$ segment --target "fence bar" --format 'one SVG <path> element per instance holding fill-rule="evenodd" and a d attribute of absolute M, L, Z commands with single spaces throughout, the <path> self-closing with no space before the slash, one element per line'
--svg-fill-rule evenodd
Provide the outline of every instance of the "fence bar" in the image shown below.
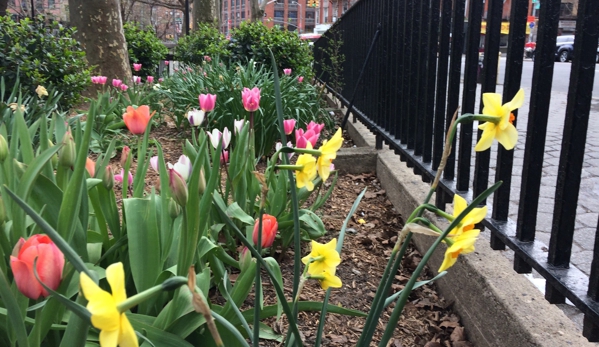
<path fill-rule="evenodd" d="M 409 58 L 408 78 L 406 81 L 406 86 L 410 92 L 406 111 L 407 112 L 406 116 L 408 120 L 408 130 L 407 145 L 409 149 L 414 149 L 415 145 L 415 136 L 417 129 L 417 115 L 417 97 L 418 99 L 417 89 L 414 85 L 418 77 L 417 59 L 412 58 L 417 56 L 419 47 L 418 36 L 418 30 L 420 7 L 416 5 L 420 0 L 410 0 L 410 19 L 411 27 L 408 40 L 408 45 L 410 54 L 406 54 Z"/>
<path fill-rule="evenodd" d="M 427 82 L 425 103 L 424 107 L 425 118 L 424 135 L 423 162 L 430 163 L 432 159 L 434 126 L 434 111 L 436 72 L 436 67 L 437 59 L 439 22 L 440 0 L 430 0 L 428 39 L 427 64 Z"/>
<path fill-rule="evenodd" d="M 470 0 L 470 7 L 466 45 L 466 53 L 464 79 L 464 84 L 462 98 L 462 113 L 474 113 L 477 85 L 480 37 L 482 13 L 484 4 L 482 0 Z M 457 175 L 456 186 L 458 191 L 467 191 L 469 187 L 472 150 L 472 139 L 473 123 L 461 123 L 460 130 Z"/>
<path fill-rule="evenodd" d="M 464 41 L 464 22 L 465 0 L 455 0 L 454 4 L 453 15 L 451 49 L 451 56 L 449 73 L 448 96 L 446 115 L 446 131 L 451 123 L 451 120 L 459 105 L 459 100 L 461 77 L 461 66 Z M 454 137 L 451 153 L 448 158 L 446 166 L 442 176 L 446 179 L 453 179 L 455 176 L 455 148 L 456 140 Z"/>
<path fill-rule="evenodd" d="M 436 171 L 438 167 L 442 156 L 445 130 L 445 108 L 447 88 L 448 65 L 449 51 L 449 40 L 451 29 L 451 14 L 452 4 L 451 0 L 442 0 L 442 6 L 439 33 L 439 47 L 437 71 L 437 83 L 435 109 L 435 120 L 433 140 L 433 167 Z M 438 201 L 436 206 L 441 207 Z"/>
<path fill-rule="evenodd" d="M 402 144 L 408 144 L 409 124 L 409 98 L 404 96 L 409 95 L 410 75 L 410 61 L 411 57 L 410 36 L 412 12 L 413 4 L 414 0 L 404 0 L 404 22 L 402 38 L 403 42 L 403 54 L 401 58 L 403 60 L 402 83 L 402 96 L 401 110 L 402 126 L 400 139 Z"/>
<path fill-rule="evenodd" d="M 549 246 L 548 261 L 551 265 L 558 267 L 569 267 L 575 222 L 577 204 L 581 178 L 589 116 L 596 65 L 596 52 L 598 39 L 599 3 L 595 0 L 580 0 L 578 9 L 577 32 L 575 39 L 567 107 L 557 181 L 551 237 Z M 585 329 L 589 335 L 598 335 L 597 327 Z M 545 293 L 552 296 L 553 287 L 551 290 Z"/>
<path fill-rule="evenodd" d="M 422 0 L 417 3 L 415 16 L 417 29 L 413 37 L 413 46 L 417 48 L 415 57 L 416 59 L 416 66 L 415 73 L 417 77 L 413 81 L 415 98 L 411 100 L 413 113 L 416 123 L 416 127 L 414 151 L 414 155 L 421 156 L 423 151 L 424 125 L 424 114 L 423 114 L 426 89 L 426 62 L 425 58 L 426 42 L 426 29 L 428 25 L 425 13 L 428 9 L 428 1 Z"/>

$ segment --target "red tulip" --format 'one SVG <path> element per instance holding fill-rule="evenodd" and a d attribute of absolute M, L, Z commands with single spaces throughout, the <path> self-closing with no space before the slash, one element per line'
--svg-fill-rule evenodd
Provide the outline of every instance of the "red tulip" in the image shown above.
<path fill-rule="evenodd" d="M 24 294 L 28 298 L 36 300 L 41 296 L 47 297 L 50 293 L 43 288 L 34 275 L 33 269 L 34 261 L 37 258 L 36 270 L 41 281 L 52 290 L 56 290 L 60 284 L 65 261 L 62 253 L 47 235 L 37 234 L 32 236 L 26 241 L 21 237 L 17 244 L 13 250 L 13 255 L 10 256 L 10 263 L 16 284 L 20 292 Z"/>
<path fill-rule="evenodd" d="M 262 248 L 266 248 L 271 246 L 275 239 L 278 227 L 278 225 L 276 217 L 267 214 L 263 214 L 262 219 L 262 229 L 261 244 Z M 256 246 L 258 243 L 258 232 L 260 220 L 256 219 L 253 232 L 253 241 Z"/>
<path fill-rule="evenodd" d="M 140 134 L 144 134 L 148 124 L 151 118 L 149 106 L 145 105 L 141 105 L 137 109 L 131 106 L 128 106 L 124 115 L 123 113 L 123 119 L 125 124 L 131 133 L 139 135 Z"/>

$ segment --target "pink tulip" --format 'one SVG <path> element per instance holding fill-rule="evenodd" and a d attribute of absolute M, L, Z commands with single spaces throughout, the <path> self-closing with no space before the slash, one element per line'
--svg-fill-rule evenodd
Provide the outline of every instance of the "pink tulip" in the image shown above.
<path fill-rule="evenodd" d="M 212 60 L 210 56 L 206 55 L 204 57 L 204 61 L 208 62 L 212 62 L 210 61 Z"/>
<path fill-rule="evenodd" d="M 98 77 L 96 76 L 91 76 L 91 81 L 93 84 L 97 84 L 98 82 Z"/>
<path fill-rule="evenodd" d="M 215 107 L 216 95 L 212 94 L 200 94 L 199 97 L 199 101 L 200 107 L 204 112 L 208 112 L 214 110 Z"/>
<path fill-rule="evenodd" d="M 158 156 L 154 156 L 150 158 L 150 165 L 153 169 L 154 171 L 159 172 L 158 163 Z"/>
<path fill-rule="evenodd" d="M 104 85 L 107 81 L 107 76 L 98 76 L 98 83 Z"/>
<path fill-rule="evenodd" d="M 222 134 L 223 150 L 227 148 L 230 143 L 232 136 L 231 132 L 229 131 L 227 127 L 226 126 L 223 130 Z"/>
<path fill-rule="evenodd" d="M 292 69 L 288 68 L 287 69 L 283 69 L 284 74 L 287 75 L 291 75 L 292 71 Z"/>
<path fill-rule="evenodd" d="M 260 94 L 261 90 L 255 86 L 253 89 L 244 88 L 242 92 L 242 102 L 245 109 L 249 112 L 253 112 L 258 110 L 259 106 L 260 98 Z"/>
<path fill-rule="evenodd" d="M 39 282 L 35 277 L 33 269 L 35 259 L 37 258 L 36 270 L 41 281 L 48 287 L 53 290 L 57 290 L 61 281 L 63 268 L 65 263 L 64 256 L 58 248 L 47 235 L 37 234 L 32 236 L 27 240 L 20 238 L 13 250 L 10 260 L 10 264 L 17 287 L 26 297 L 36 300 L 41 296 L 45 297 L 49 296 L 49 292 L 41 286 Z"/>
<path fill-rule="evenodd" d="M 138 64 L 134 63 L 133 65 L 134 71 L 140 71 L 142 67 L 142 64 Z"/>
<path fill-rule="evenodd" d="M 173 169 L 174 170 L 186 181 L 187 181 L 192 172 L 192 165 L 191 161 L 188 156 L 182 155 L 178 158 L 178 162 L 173 165 L 169 163 L 168 164 L 169 169 Z"/>
<path fill-rule="evenodd" d="M 295 131 L 296 143 L 296 147 L 299 148 L 306 148 L 309 141 L 313 148 L 314 147 L 319 138 L 319 134 L 315 133 L 312 129 L 310 129 L 304 132 L 304 130 L 303 129 L 299 129 Z"/>
<path fill-rule="evenodd" d="M 159 78 L 158 81 L 160 83 L 162 83 L 164 80 L 164 78 Z"/>
<path fill-rule="evenodd" d="M 123 181 L 124 173 L 124 169 L 121 169 L 121 172 L 113 177 L 117 181 L 122 183 Z M 128 183 L 130 186 L 133 182 L 133 176 L 131 172 L 132 171 L 128 171 Z"/>
<path fill-rule="evenodd" d="M 122 80 L 118 79 L 113 79 L 112 82 L 113 87 L 117 88 L 121 86 L 123 84 Z"/>
<path fill-rule="evenodd" d="M 221 164 L 224 164 L 228 162 L 229 160 L 229 152 L 227 151 L 222 151 L 220 159 Z"/>
<path fill-rule="evenodd" d="M 299 76 L 298 79 L 298 83 L 302 83 L 304 78 L 303 76 Z"/>
<path fill-rule="evenodd" d="M 128 87 L 129 88 L 126 84 L 122 84 L 121 83 L 120 88 L 122 91 L 127 91 Z"/>
<path fill-rule="evenodd" d="M 167 66 L 168 66 L 170 62 L 167 60 L 163 62 L 165 63 L 164 64 Z"/>
<path fill-rule="evenodd" d="M 295 119 L 288 119 L 283 121 L 285 134 L 288 135 L 290 135 L 293 131 L 295 127 L 296 121 Z"/>
<path fill-rule="evenodd" d="M 141 82 L 141 77 L 139 76 L 133 76 L 132 79 L 133 79 L 133 83 L 138 84 L 142 83 Z"/>
<path fill-rule="evenodd" d="M 154 79 L 154 77 L 152 76 L 147 76 L 146 78 L 146 82 L 149 83 L 153 83 Z"/>
<path fill-rule="evenodd" d="M 320 124 L 318 124 L 313 121 L 311 121 L 306 127 L 307 130 L 313 130 L 315 133 L 320 134 L 325 125 L 324 123 Z"/>

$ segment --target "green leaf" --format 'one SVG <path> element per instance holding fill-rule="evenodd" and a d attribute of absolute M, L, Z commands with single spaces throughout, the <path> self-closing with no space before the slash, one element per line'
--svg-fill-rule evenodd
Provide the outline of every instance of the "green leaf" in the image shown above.
<path fill-rule="evenodd" d="M 129 198 L 123 200 L 125 218 L 127 221 L 127 227 L 130 267 L 137 292 L 141 292 L 152 287 L 159 275 L 162 269 L 160 241 L 160 237 L 156 217 L 160 210 L 156 208 L 156 204 L 150 199 Z M 142 304 L 140 312 L 143 313 L 149 308 Z"/>
<path fill-rule="evenodd" d="M 0 296 L 8 311 L 8 316 L 11 323 L 10 325 L 14 330 L 19 346 L 20 347 L 27 347 L 28 345 L 27 332 L 25 328 L 23 317 L 17 301 L 12 292 L 4 272 L 0 270 Z"/>
<path fill-rule="evenodd" d="M 233 288 L 230 292 L 231 297 L 234 301 L 230 302 L 229 301 L 224 305 L 223 309 L 220 313 L 223 317 L 229 320 L 233 319 L 235 316 L 234 310 L 232 306 L 234 305 L 238 307 L 243 303 L 251 291 L 254 280 L 256 269 L 256 262 L 252 261 L 246 271 L 243 271 L 238 277 Z"/>
<path fill-rule="evenodd" d="M 227 207 L 226 212 L 229 217 L 237 219 L 244 223 L 249 225 L 253 225 L 255 223 L 254 219 L 243 211 L 235 201 L 234 203 L 233 203 Z"/>
<path fill-rule="evenodd" d="M 325 235 L 326 233 L 326 229 L 321 219 L 315 213 L 310 210 L 302 209 L 300 211 L 300 215 L 299 219 L 301 223 L 301 229 L 307 232 L 308 235 L 311 240 L 315 240 Z"/>
<path fill-rule="evenodd" d="M 271 257 L 266 257 L 268 258 L 264 258 L 264 260 L 268 265 L 274 274 L 276 279 L 276 280 L 281 287 L 283 287 L 284 283 L 283 284 L 283 279 L 280 267 L 278 263 L 275 259 Z M 287 300 L 285 298 L 281 298 L 277 295 L 277 320 L 281 317 L 282 311 L 282 301 L 283 301 Z"/>
<path fill-rule="evenodd" d="M 143 335 L 153 343 L 157 347 L 193 347 L 193 345 L 189 343 L 182 338 L 178 336 L 163 330 L 154 327 L 146 320 L 144 315 L 130 313 L 126 313 L 127 317 L 136 331 L 143 332 Z"/>
<path fill-rule="evenodd" d="M 428 280 L 420 281 L 416 282 L 413 287 L 412 290 L 413 290 L 425 285 L 434 281 L 441 278 L 447 274 L 447 271 L 442 271 L 442 272 L 438 274 L 434 277 Z M 389 305 L 402 293 L 403 289 L 399 291 L 388 297 L 385 301 L 384 307 L 386 307 Z"/>

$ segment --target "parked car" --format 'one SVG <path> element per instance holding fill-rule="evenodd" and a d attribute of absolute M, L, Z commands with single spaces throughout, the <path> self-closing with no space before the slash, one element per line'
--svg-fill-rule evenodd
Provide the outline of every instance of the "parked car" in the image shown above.
<path fill-rule="evenodd" d="M 555 57 L 556 61 L 565 62 L 572 60 L 573 55 L 574 37 L 573 35 L 566 35 L 562 36 L 558 36 L 556 42 Z"/>

